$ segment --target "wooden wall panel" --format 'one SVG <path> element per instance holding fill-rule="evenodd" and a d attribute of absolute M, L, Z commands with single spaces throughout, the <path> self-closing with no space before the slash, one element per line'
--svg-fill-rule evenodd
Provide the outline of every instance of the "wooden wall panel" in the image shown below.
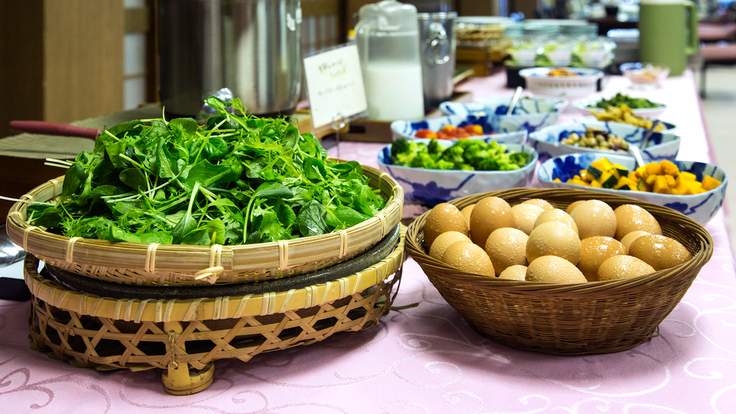
<path fill-rule="evenodd" d="M 78 0 L 52 1 L 46 0 L 44 10 L 45 39 L 43 51 L 46 57 L 44 68 L 45 90 L 44 108 L 45 120 L 53 122 L 69 122 L 105 114 L 117 112 L 123 109 L 123 52 L 124 16 L 122 0 Z"/>

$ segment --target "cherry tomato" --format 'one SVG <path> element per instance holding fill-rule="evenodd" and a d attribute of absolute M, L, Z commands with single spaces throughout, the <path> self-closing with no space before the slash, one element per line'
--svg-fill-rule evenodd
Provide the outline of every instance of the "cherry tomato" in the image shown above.
<path fill-rule="evenodd" d="M 415 133 L 415 137 L 418 138 L 437 138 L 437 134 L 434 132 L 428 129 L 420 129 Z"/>

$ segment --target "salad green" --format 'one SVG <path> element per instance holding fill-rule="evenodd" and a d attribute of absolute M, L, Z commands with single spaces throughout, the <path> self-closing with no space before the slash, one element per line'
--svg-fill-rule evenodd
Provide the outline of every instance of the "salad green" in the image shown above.
<path fill-rule="evenodd" d="M 218 111 L 202 126 L 190 118 L 139 120 L 123 123 L 104 130 L 97 139 L 93 152 L 81 152 L 68 167 L 60 196 L 52 203 L 29 204 L 29 223 L 69 237 L 163 244 L 232 245 L 268 242 L 322 234 L 352 226 L 370 218 L 382 209 L 386 202 L 377 190 L 372 189 L 358 162 L 339 163 L 327 159 L 327 152 L 312 134 L 300 134 L 295 126 L 286 120 L 233 115 L 246 112 L 239 100 L 226 102 L 212 96 L 205 101 Z"/>
<path fill-rule="evenodd" d="M 484 171 L 507 170 L 516 170 L 526 165 L 529 161 L 529 155 L 522 152 L 506 152 L 507 147 L 495 141 L 486 142 L 482 140 L 468 139 L 460 139 L 456 141 L 449 147 L 442 146 L 437 139 L 432 139 L 428 144 L 404 138 L 399 138 L 391 146 L 392 165 L 408 166 L 414 168 L 450 170 L 475 170 Z"/>
<path fill-rule="evenodd" d="M 626 104 L 629 108 L 634 109 L 655 108 L 661 106 L 645 98 L 635 98 L 618 92 L 615 96 L 609 99 L 602 99 L 596 103 L 593 107 L 606 109 L 611 106 L 615 107 L 619 107 Z"/>

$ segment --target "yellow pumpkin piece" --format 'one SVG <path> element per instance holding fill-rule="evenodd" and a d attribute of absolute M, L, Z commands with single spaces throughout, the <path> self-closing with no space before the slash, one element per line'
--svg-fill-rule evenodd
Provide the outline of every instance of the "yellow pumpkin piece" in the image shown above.
<path fill-rule="evenodd" d="M 663 160 L 662 162 L 661 160 L 661 165 L 662 173 L 665 174 L 672 176 L 677 176 L 679 173 L 679 169 L 676 164 L 675 164 L 668 160 Z"/>
<path fill-rule="evenodd" d="M 675 177 L 671 175 L 664 175 L 664 176 L 667 181 L 667 185 L 671 188 L 675 187 L 676 183 Z"/>
<path fill-rule="evenodd" d="M 558 178 L 556 178 L 552 181 L 555 182 L 560 182 L 562 181 Z"/>
<path fill-rule="evenodd" d="M 652 174 L 653 175 L 648 175 L 644 180 L 647 184 L 652 185 L 654 185 L 655 182 L 659 176 L 660 175 L 656 175 Z"/>
<path fill-rule="evenodd" d="M 696 180 L 696 176 L 693 174 L 689 172 L 680 172 L 680 174 L 676 177 L 680 180 L 690 181 L 694 181 Z"/>
<path fill-rule="evenodd" d="M 705 191 L 709 191 L 716 188 L 721 185 L 721 181 L 713 178 L 713 177 L 706 175 L 703 180 L 702 183 L 702 189 Z"/>
<path fill-rule="evenodd" d="M 639 178 L 641 178 L 640 174 L 635 170 L 633 171 L 631 171 L 628 176 L 629 180 L 630 180 L 634 182 L 638 182 Z"/>
<path fill-rule="evenodd" d="M 658 175 L 660 176 L 656 176 L 656 178 L 653 184 L 653 193 L 668 194 L 670 191 L 670 187 L 667 182 L 666 176 L 662 175 Z"/>
<path fill-rule="evenodd" d="M 590 184 L 591 187 L 600 188 L 602 188 L 602 183 L 596 180 L 593 180 Z"/>
<path fill-rule="evenodd" d="M 698 194 L 703 192 L 701 183 L 696 181 L 684 181 L 684 183 L 686 187 L 684 195 L 691 195 Z"/>
<path fill-rule="evenodd" d="M 635 171 L 640 176 L 638 177 L 645 178 L 647 174 L 645 166 L 640 166 L 642 167 L 638 167 Z"/>
<path fill-rule="evenodd" d="M 659 163 L 655 162 L 654 162 L 647 164 L 645 167 L 647 174 L 650 175 L 654 174 L 658 175 L 662 174 L 662 167 Z"/>

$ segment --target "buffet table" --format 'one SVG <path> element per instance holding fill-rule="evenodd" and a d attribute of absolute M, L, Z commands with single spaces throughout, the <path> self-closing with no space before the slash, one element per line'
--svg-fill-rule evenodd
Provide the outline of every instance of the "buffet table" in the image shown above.
<path fill-rule="evenodd" d="M 28 347 L 29 303 L 0 301 L 0 404 L 2 412 L 165 413 L 462 413 L 736 413 L 736 281 L 734 263 L 722 210 L 706 227 L 714 239 L 715 252 L 679 305 L 660 326 L 659 335 L 632 350 L 610 355 L 564 357 L 514 350 L 479 336 L 442 298 L 413 260 L 407 259 L 393 312 L 382 318 L 379 325 L 366 331 L 337 334 L 320 343 L 257 356 L 248 362 L 223 360 L 215 364 L 215 383 L 202 393 L 181 397 L 168 395 L 162 390 L 160 370 L 99 372 L 55 361 Z M 663 88 L 645 93 L 649 99 L 670 105 L 660 119 L 676 124 L 683 139 L 679 159 L 718 162 L 709 145 L 692 72 L 666 81 Z M 342 142 L 329 155 L 377 167 L 376 153 L 386 144 Z M 512 93 L 504 87 L 504 73 L 471 80 L 458 87 L 479 97 Z M 602 95 L 610 95 L 620 90 L 633 96 L 642 93 L 626 89 L 629 82 L 622 77 L 609 77 Z M 568 107 L 560 123 L 581 116 Z"/>

